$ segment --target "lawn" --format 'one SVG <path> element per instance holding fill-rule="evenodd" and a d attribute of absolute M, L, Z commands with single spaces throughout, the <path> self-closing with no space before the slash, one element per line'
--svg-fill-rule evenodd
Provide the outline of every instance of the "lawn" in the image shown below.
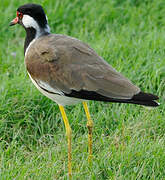
<path fill-rule="evenodd" d="M 146 108 L 136 105 L 96 102 L 92 101 L 88 103 L 92 118 L 94 122 L 93 145 L 93 162 L 91 167 L 88 163 L 87 136 L 86 119 L 82 104 L 74 106 L 66 107 L 67 114 L 72 130 L 73 172 L 73 179 L 78 180 L 139 180 L 164 180 L 165 178 L 165 59 L 165 0 L 159 0 L 62 0 L 38 0 L 34 1 L 43 5 L 48 17 L 52 33 L 65 34 L 75 37 L 89 44 L 101 56 L 116 69 L 138 86 L 144 91 L 156 94 L 160 97 L 160 107 L 153 109 Z M 24 65 L 23 44 L 24 44 L 25 32 L 21 26 L 9 27 L 9 22 L 15 17 L 17 7 L 31 1 L 25 0 L 1 0 L 0 13 L 1 20 L 0 27 L 0 179 L 5 180 L 23 180 L 21 179 L 36 180 L 67 179 L 67 140 L 65 134 L 65 130 L 61 115 L 58 106 L 53 102 L 42 95 L 34 86 L 31 82 L 28 76 Z"/>

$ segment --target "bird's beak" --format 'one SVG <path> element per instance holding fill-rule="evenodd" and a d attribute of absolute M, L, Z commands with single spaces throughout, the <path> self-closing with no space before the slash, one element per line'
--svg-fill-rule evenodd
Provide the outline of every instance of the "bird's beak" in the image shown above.
<path fill-rule="evenodd" d="M 17 17 L 15 18 L 10 22 L 9 26 L 12 26 L 18 23 L 19 22 L 19 18 Z"/>

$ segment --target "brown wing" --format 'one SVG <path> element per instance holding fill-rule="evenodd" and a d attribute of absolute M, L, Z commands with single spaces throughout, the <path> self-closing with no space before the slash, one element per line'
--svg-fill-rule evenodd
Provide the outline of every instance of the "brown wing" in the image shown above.
<path fill-rule="evenodd" d="M 37 40 L 31 45 L 29 50 L 25 58 L 25 61 L 28 71 L 34 80 L 38 82 L 42 81 L 47 84 L 52 88 L 61 92 L 65 94 L 71 94 L 72 91 L 81 92 L 85 91 L 92 92 L 111 98 L 122 99 L 129 99 L 140 92 L 140 89 L 131 83 L 128 79 L 124 77 L 114 69 L 105 61 L 101 57 L 97 55 L 95 51 L 86 44 L 74 38 L 62 35 L 52 35 L 54 34 L 42 37 Z"/>

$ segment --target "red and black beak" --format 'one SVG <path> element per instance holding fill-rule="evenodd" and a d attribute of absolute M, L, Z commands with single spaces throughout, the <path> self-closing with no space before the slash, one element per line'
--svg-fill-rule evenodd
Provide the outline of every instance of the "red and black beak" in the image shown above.
<path fill-rule="evenodd" d="M 17 17 L 12 20 L 9 25 L 10 26 L 12 26 L 18 23 L 19 21 L 18 15 Z"/>

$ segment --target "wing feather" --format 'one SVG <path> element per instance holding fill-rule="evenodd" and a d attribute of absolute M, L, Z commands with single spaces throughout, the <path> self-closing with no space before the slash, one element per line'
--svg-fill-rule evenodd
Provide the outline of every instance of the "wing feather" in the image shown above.
<path fill-rule="evenodd" d="M 131 83 L 131 81 L 126 78 L 109 65 L 106 61 L 96 54 L 96 52 L 86 44 L 74 38 L 68 36 L 60 35 L 49 35 L 40 38 L 33 43 L 25 58 L 27 69 L 33 79 L 44 82 L 44 83 L 49 85 L 49 89 L 52 88 L 57 89 L 64 93 L 68 94 L 72 92 L 72 90 L 79 92 L 83 91 L 82 90 L 95 92 L 103 96 L 106 96 L 110 98 L 123 99 L 129 99 L 140 92 L 139 88 Z"/>

